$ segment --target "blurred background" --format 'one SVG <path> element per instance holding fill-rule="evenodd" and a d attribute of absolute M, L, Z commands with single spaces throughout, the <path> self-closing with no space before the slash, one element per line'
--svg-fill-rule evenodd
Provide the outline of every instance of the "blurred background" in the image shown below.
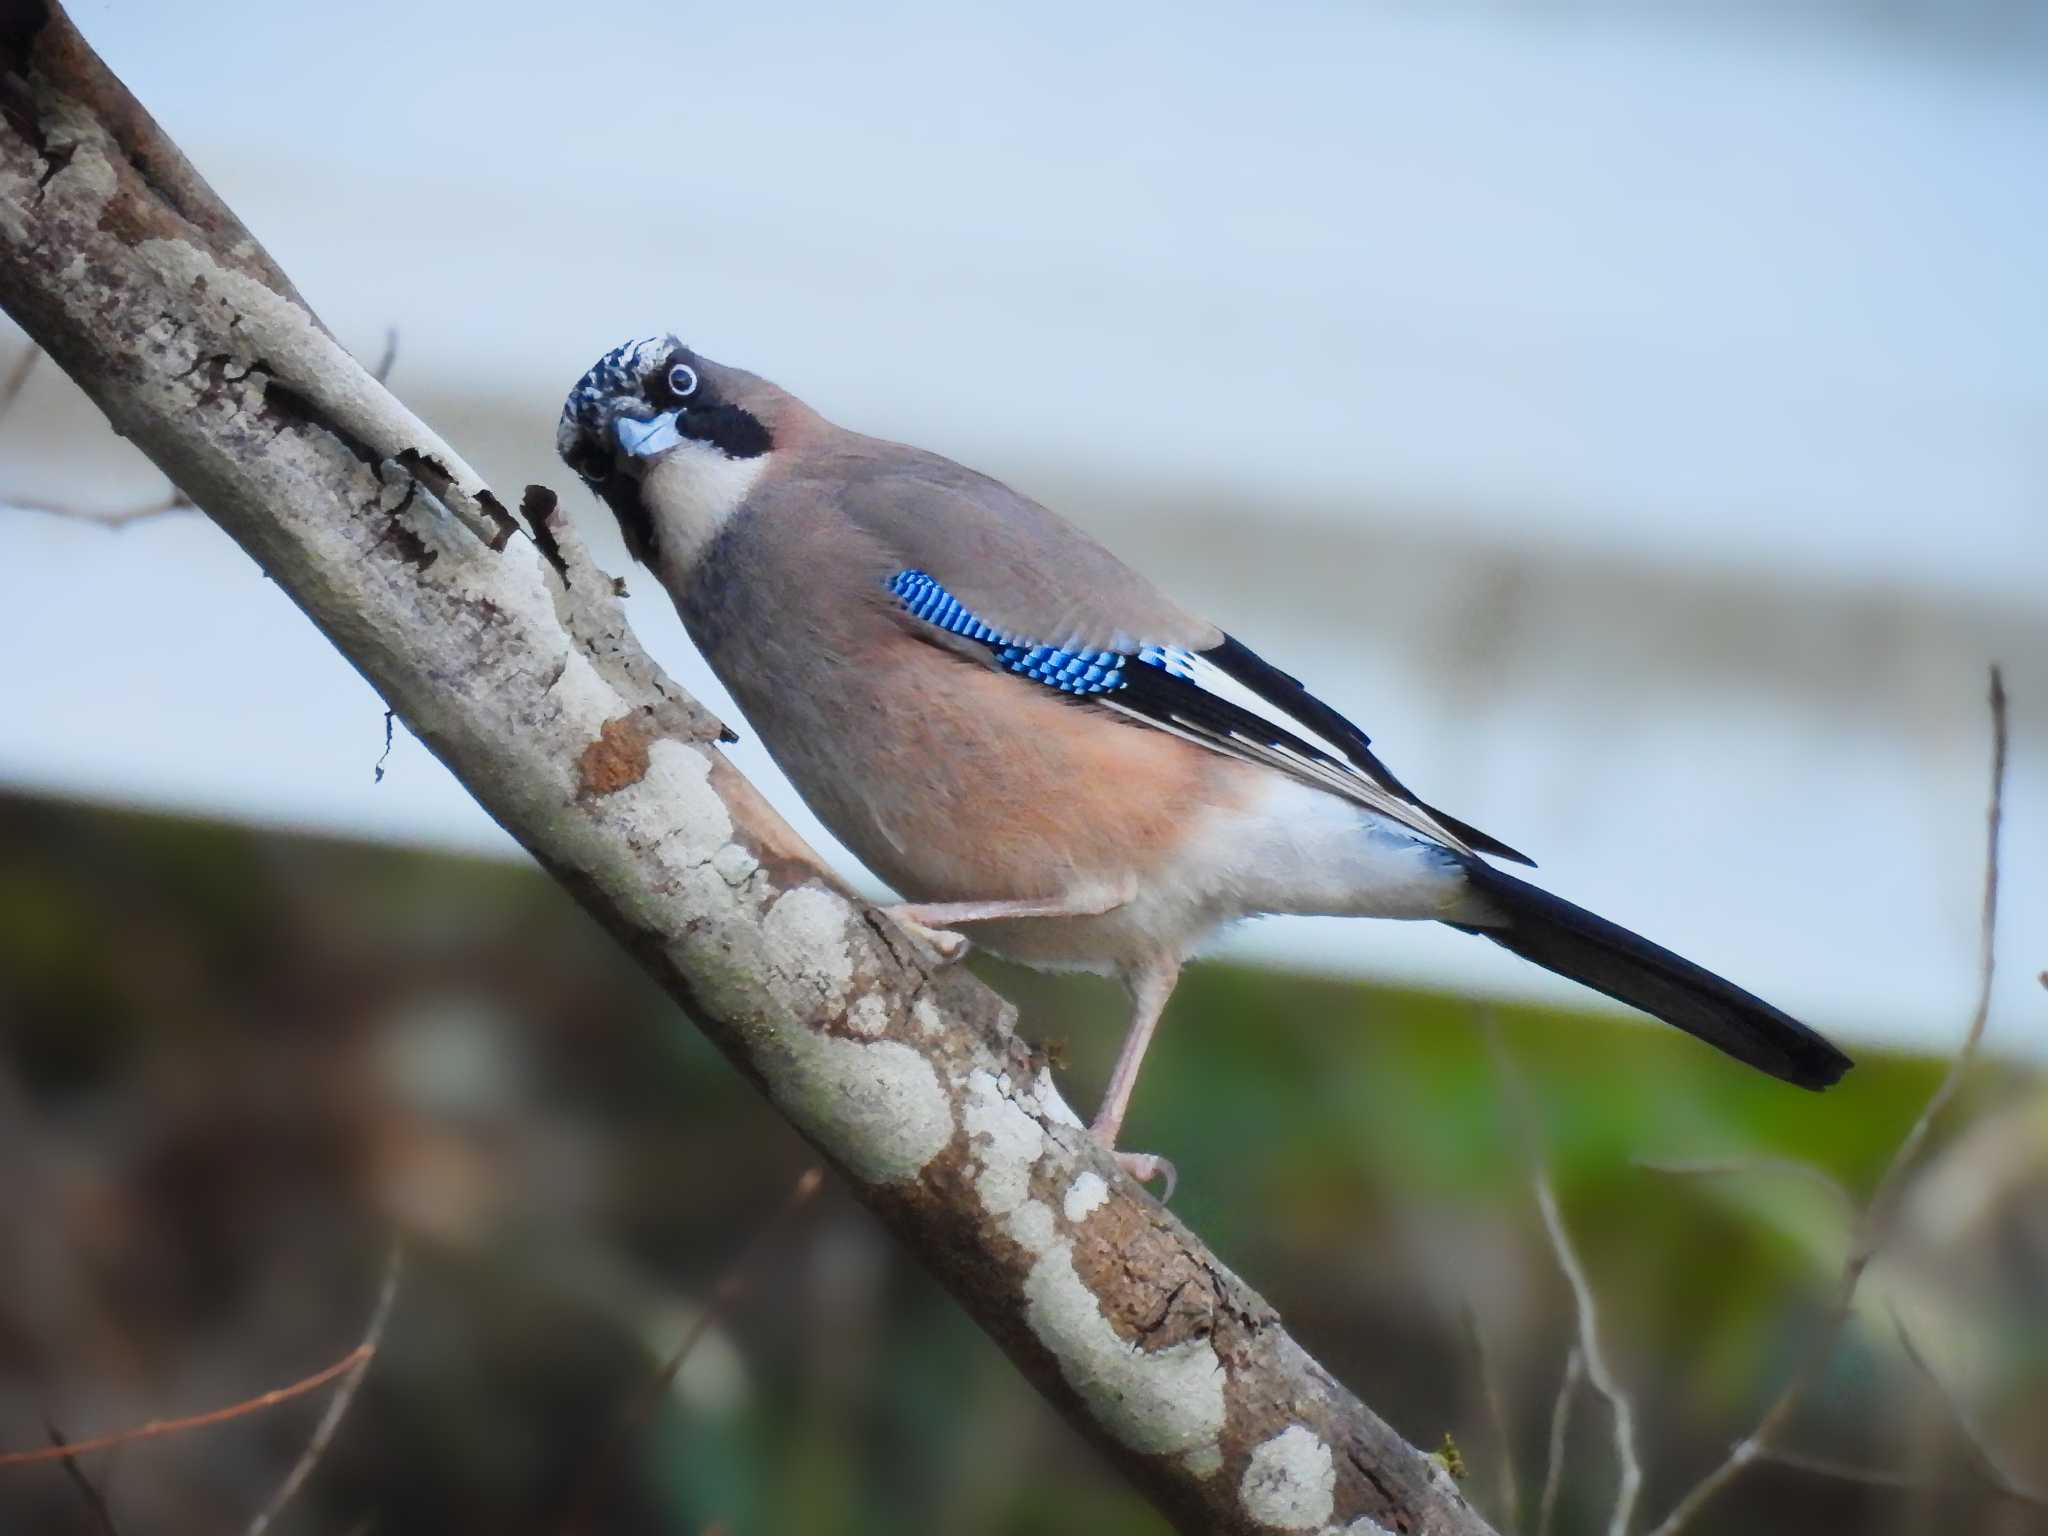
<path fill-rule="evenodd" d="M 1764 1468 L 1701 1519 L 1706 1530 L 2048 1529 L 2038 1507 L 1986 1495 L 1937 1392 L 1898 1347 L 1894 1306 L 2013 1475 L 2048 1481 L 2048 595 L 2048 9 L 2018 0 L 1124 7 L 1022 8 L 359 6 L 77 4 L 78 25 L 361 356 L 400 339 L 392 386 L 501 488 L 565 480 L 550 445 L 566 386 L 617 341 L 662 330 L 779 381 L 843 424 L 956 456 L 1057 507 L 1362 723 L 1392 768 L 1436 803 L 1530 851 L 1550 886 L 1729 974 L 1840 1039 L 1864 1065 L 1823 1100 L 1796 1095 L 1450 930 L 1295 920 L 1248 924 L 1180 993 L 1135 1109 L 1130 1139 L 1180 1162 L 1178 1210 L 1287 1313 L 1299 1336 L 1414 1441 L 1463 1450 L 1474 1500 L 1507 1525 L 1506 1461 L 1530 1527 L 1571 1321 L 1478 1018 L 1492 1011 L 1538 1102 L 1562 1194 L 1643 1416 L 1652 1513 L 1745 1432 L 1821 1314 L 1846 1227 L 1826 1193 L 1778 1176 L 1673 1180 L 1641 1159 L 1802 1157 L 1866 1189 L 1961 1037 L 1974 986 L 1992 659 L 2014 695 L 2000 971 L 1986 1046 L 1794 1441 L 1939 1495 Z M 315 1370 L 358 1339 L 394 1232 L 412 1252 L 383 1354 L 288 1524 L 310 1530 L 563 1530 L 589 1482 L 593 1530 L 1007 1532 L 1160 1530 L 835 1186 L 789 1221 L 771 1221 L 807 1154 L 401 728 L 386 757 L 383 704 L 224 536 L 191 511 L 103 524 L 163 497 L 163 482 L 47 364 L 0 420 L 0 606 L 10 643 L 0 710 L 0 1450 L 220 1405 Z M 126 1532 L 238 1529 L 301 1452 L 320 1399 L 86 1464 Z M 989 967 L 1088 1103 L 1115 1044 L 1114 993 Z M 598 505 L 568 499 L 656 655 L 751 738 Z M 601 1444 L 729 1263 L 767 1226 L 739 1298 L 620 1457 Z M 1570 1433 L 1557 1531 L 1602 1529 L 1613 1483 L 1604 1409 L 1586 1399 Z M 38 1469 L 0 1473 L 0 1530 L 101 1530 L 75 1486 Z M 853 870 L 748 738 L 732 754 L 816 845 Z"/>

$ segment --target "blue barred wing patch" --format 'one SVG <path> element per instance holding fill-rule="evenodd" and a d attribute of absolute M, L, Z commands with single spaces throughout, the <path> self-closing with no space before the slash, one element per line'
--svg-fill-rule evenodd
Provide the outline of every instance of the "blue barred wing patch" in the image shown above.
<path fill-rule="evenodd" d="M 999 632 L 975 618 L 958 600 L 927 573 L 916 569 L 907 569 L 897 573 L 887 585 L 903 609 L 919 620 L 971 640 L 997 647 L 1014 645 L 1014 637 Z"/>
<path fill-rule="evenodd" d="M 1129 685 L 1128 668 L 1135 662 L 1164 669 L 1171 653 L 1159 647 L 1146 647 L 1135 656 L 1112 650 L 1061 647 L 1033 642 L 1030 638 L 997 630 L 974 616 L 934 578 L 922 570 L 905 569 L 890 579 L 888 589 L 903 609 L 918 620 L 988 647 L 997 665 L 1020 676 L 1073 695 L 1090 696 L 1120 691 Z"/>
<path fill-rule="evenodd" d="M 975 615 L 926 571 L 906 567 L 888 580 L 886 587 L 902 611 L 927 624 L 986 648 L 993 664 L 1014 674 L 1152 725 L 1220 753 L 1263 765 L 1340 795 L 1462 853 L 1480 851 L 1529 864 L 1528 857 L 1417 800 L 1373 755 L 1365 733 L 1230 637 L 1204 652 L 1144 643 L 1131 652 L 1050 645 L 997 629 Z"/>

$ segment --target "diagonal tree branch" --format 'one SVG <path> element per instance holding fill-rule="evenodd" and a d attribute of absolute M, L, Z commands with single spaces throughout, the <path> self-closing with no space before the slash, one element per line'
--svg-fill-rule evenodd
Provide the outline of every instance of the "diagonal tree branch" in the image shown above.
<path fill-rule="evenodd" d="M 460 780 L 639 960 L 1066 1415 L 1184 1531 L 1485 1532 L 1447 1477 L 1308 1357 L 1266 1303 L 1119 1171 L 1057 1094 L 1044 1061 L 1013 1035 L 1009 1008 L 965 973 L 927 974 L 884 920 L 849 894 L 714 747 L 723 728 L 649 660 L 625 624 L 615 593 L 543 490 L 528 497 L 530 544 L 483 480 L 334 341 L 261 248 L 47 0 L 0 1 L 0 303 L 131 439 L 278 582 Z"/>
<path fill-rule="evenodd" d="M 0 492 L 0 507 L 94 524 L 114 531 L 170 514 L 198 510 L 186 493 L 173 486 L 168 492 L 152 500 L 123 507 L 95 509 L 60 502 L 30 499 Z M 0 385 L 0 427 L 19 396 L 41 351 L 30 345 Z M 384 352 L 372 373 L 379 383 L 387 383 L 397 355 L 397 331 L 387 328 Z"/>

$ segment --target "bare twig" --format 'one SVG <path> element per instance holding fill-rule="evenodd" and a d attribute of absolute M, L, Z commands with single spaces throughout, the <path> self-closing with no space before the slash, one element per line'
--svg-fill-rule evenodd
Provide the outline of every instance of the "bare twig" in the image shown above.
<path fill-rule="evenodd" d="M 1756 1453 L 1756 1459 L 1795 1470 L 1867 1486 L 1919 1493 L 1954 1494 L 1987 1494 L 2021 1503 L 2048 1508 L 2048 1502 L 2040 1495 L 2019 1487 L 1977 1484 L 1931 1484 L 1916 1478 L 1909 1473 L 1882 1467 L 1875 1467 L 1810 1453 L 1766 1447 Z"/>
<path fill-rule="evenodd" d="M 93 509 L 62 502 L 35 501 L 11 496 L 0 496 L 0 507 L 87 522 L 115 530 L 174 512 L 193 510 L 196 504 L 180 489 L 174 485 L 165 496 L 139 505 L 109 509 Z M 42 356 L 41 349 L 32 344 L 4 381 L 0 381 L 0 422 L 14 406 L 36 361 Z M 386 382 L 397 357 L 398 337 L 396 327 L 387 327 L 383 351 L 373 374 L 380 383 Z"/>
<path fill-rule="evenodd" d="M 1890 1310 L 1898 1340 L 1907 1357 L 1935 1391 L 1964 1446 L 1973 1469 L 1987 1487 L 2010 1498 L 2048 1508 L 2048 1496 L 2017 1482 L 1994 1457 L 1968 1411 L 1922 1351 L 1897 1308 L 1893 1306 Z"/>
<path fill-rule="evenodd" d="M 1650 1536 L 1674 1536 L 1751 1462 L 1767 1454 L 1782 1460 L 1772 1442 L 1831 1358 L 1849 1316 L 1861 1278 L 1887 1236 L 1908 1172 L 1936 1119 L 1953 1098 L 1976 1053 L 1987 1023 L 1994 976 L 1999 876 L 1999 846 L 2008 745 L 2007 699 L 1999 667 L 1991 668 L 1989 698 L 1992 733 L 1991 781 L 1987 814 L 1987 845 L 1982 892 L 1977 996 L 1965 1035 L 1946 1073 L 1906 1133 L 1873 1190 L 1854 1231 L 1834 1295 L 1805 1356 L 1752 1431 L 1681 1498 Z"/>
<path fill-rule="evenodd" d="M 31 344 L 8 372 L 4 382 L 0 382 L 0 420 L 4 418 L 14 407 L 35 365 L 43 355 L 40 348 Z"/>
<path fill-rule="evenodd" d="M 209 1412 L 167 1420 L 153 1420 L 134 1428 L 73 1443 L 25 1451 L 0 1453 L 0 1469 L 61 1461 L 141 1441 L 208 1428 L 266 1410 L 320 1389 L 367 1362 L 374 1352 L 361 1344 L 338 1361 L 290 1385 Z"/>
<path fill-rule="evenodd" d="M 9 509 L 69 519 L 118 530 L 132 524 L 172 513 L 193 509 L 194 504 L 180 491 L 174 489 L 162 498 L 138 505 L 108 509 L 86 508 L 67 503 L 30 500 L 14 496 L 0 497 L 0 504 Z"/>
<path fill-rule="evenodd" d="M 397 1294 L 402 1267 L 402 1245 L 394 1240 L 387 1257 L 379 1290 L 359 1350 L 364 1352 L 360 1363 L 332 1398 L 305 1449 L 279 1487 L 246 1528 L 246 1536 L 261 1536 L 299 1491 L 321 1461 L 351 1405 L 378 1348 Z"/>
<path fill-rule="evenodd" d="M 1865 1265 L 1885 1235 L 1903 1187 L 1903 1172 L 1913 1163 L 1934 1122 L 1955 1096 L 1966 1071 L 1975 1056 L 1987 1024 L 1994 979 L 1999 886 L 1999 846 L 2009 742 L 2007 698 L 1999 666 L 1991 668 L 1988 698 L 1992 729 L 1991 784 L 1986 819 L 1986 857 L 1981 900 L 1978 991 L 1965 1035 L 1949 1068 L 1899 1146 L 1873 1194 L 1866 1219 L 1866 1234 L 1857 1254 Z"/>
<path fill-rule="evenodd" d="M 1539 1171 L 1533 1181 L 1535 1196 L 1556 1260 L 1574 1294 L 1578 1328 L 1587 1377 L 1597 1392 L 1608 1401 L 1614 1417 L 1615 1454 L 1619 1468 L 1619 1483 L 1608 1529 L 1611 1536 L 1626 1536 L 1640 1491 L 1642 1472 L 1635 1445 L 1633 1403 L 1612 1373 L 1601 1345 L 1597 1302 L 1560 1214 L 1553 1186 L 1546 1171 Z"/>
<path fill-rule="evenodd" d="M 1722 1177 L 1764 1174 L 1784 1177 L 1808 1184 L 1825 1194 L 1846 1219 L 1853 1221 L 1857 1214 L 1857 1203 L 1847 1188 L 1835 1177 L 1815 1165 L 1791 1158 L 1756 1157 L 1709 1160 L 1666 1160 L 1636 1159 L 1634 1165 L 1646 1171 L 1677 1177 Z"/>
<path fill-rule="evenodd" d="M 1575 1344 L 1568 1352 L 1563 1376 L 1551 1415 L 1546 1476 L 1538 1513 L 1537 1536 L 1549 1536 L 1560 1491 L 1571 1417 L 1578 1389 L 1584 1374 L 1584 1356 Z"/>
<path fill-rule="evenodd" d="M 1609 1536 L 1626 1536 L 1641 1488 L 1642 1470 L 1636 1446 L 1633 1403 L 1609 1367 L 1601 1342 L 1597 1301 L 1561 1215 L 1533 1109 L 1525 1085 L 1506 1050 L 1496 1021 L 1489 1019 L 1489 1034 L 1498 1070 L 1510 1091 L 1527 1148 L 1532 1190 L 1555 1259 L 1574 1296 L 1578 1336 L 1587 1378 L 1608 1403 L 1613 1414 L 1618 1483 L 1615 1504 L 1609 1521 Z"/>
<path fill-rule="evenodd" d="M 699 1313 L 660 1370 L 643 1391 L 636 1416 L 626 1422 L 629 1429 L 643 1423 L 648 1412 L 670 1388 L 690 1354 L 713 1325 L 722 1319 L 729 1308 L 744 1294 L 749 1268 L 770 1237 L 814 1197 L 823 1185 L 823 1170 L 813 1165 L 800 1175 L 780 1208 L 756 1232 L 715 1283 L 710 1301 Z"/>
<path fill-rule="evenodd" d="M 597 1495 L 625 1453 L 629 1441 L 645 1426 L 694 1349 L 744 1292 L 749 1269 L 769 1239 L 815 1196 L 823 1184 L 823 1169 L 813 1166 L 801 1173 L 782 1204 L 751 1236 L 714 1283 L 710 1297 L 661 1367 L 628 1402 L 612 1432 L 588 1460 L 561 1529 L 570 1536 L 587 1528 Z"/>
<path fill-rule="evenodd" d="M 1520 1495 L 1504 1399 L 1476 1309 L 1468 1298 L 1462 1308 L 1462 1321 L 1485 1403 L 1495 1448 L 1498 1472 L 1499 1525 L 1502 1531 L 1512 1536 L 1519 1524 Z"/>
<path fill-rule="evenodd" d="M 1928 1485 L 1908 1473 L 1885 1468 L 1867 1466 L 1837 1458 L 1796 1451 L 1765 1448 L 1756 1452 L 1756 1458 L 1777 1465 L 1843 1481 L 1904 1491 L 1926 1491 Z"/>
<path fill-rule="evenodd" d="M 101 1536 L 120 1536 L 103 1493 L 90 1479 L 74 1458 L 63 1458 L 59 1464 L 80 1495 L 93 1519 L 94 1526 Z M 45 1428 L 53 1447 L 64 1448 L 69 1444 L 55 1424 L 46 1419 Z"/>
<path fill-rule="evenodd" d="M 387 326 L 383 347 L 378 362 L 372 370 L 373 377 L 381 384 L 387 384 L 398 356 L 399 344 L 399 334 L 396 326 Z"/>

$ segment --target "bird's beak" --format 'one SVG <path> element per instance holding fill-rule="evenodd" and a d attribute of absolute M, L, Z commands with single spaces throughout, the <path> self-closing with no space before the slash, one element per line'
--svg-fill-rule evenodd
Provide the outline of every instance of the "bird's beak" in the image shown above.
<path fill-rule="evenodd" d="M 622 416 L 615 420 L 613 429 L 618 449 L 627 457 L 644 461 L 677 446 L 682 440 L 677 427 L 679 412 L 671 410 L 642 421 Z"/>

